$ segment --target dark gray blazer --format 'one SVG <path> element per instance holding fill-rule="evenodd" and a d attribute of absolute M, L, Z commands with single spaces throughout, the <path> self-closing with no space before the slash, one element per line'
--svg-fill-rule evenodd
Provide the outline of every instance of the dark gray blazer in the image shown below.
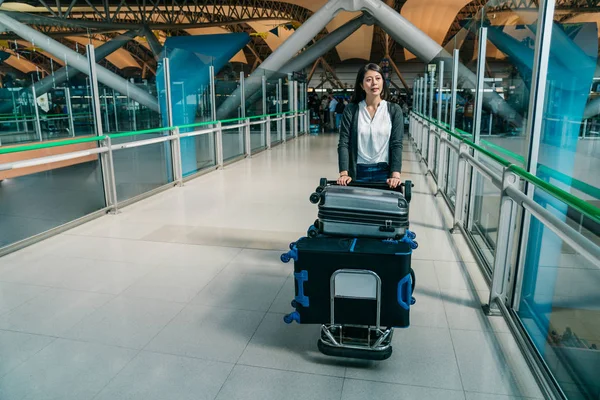
<path fill-rule="evenodd" d="M 350 103 L 346 107 L 342 116 L 338 149 L 339 172 L 347 171 L 351 178 L 356 179 L 356 169 L 358 149 L 358 119 L 357 117 L 359 106 L 358 104 Z M 389 143 L 389 160 L 390 172 L 401 172 L 402 162 L 402 153 L 404 126 L 404 121 L 402 109 L 398 104 L 387 102 L 392 125 L 392 130 Z"/>

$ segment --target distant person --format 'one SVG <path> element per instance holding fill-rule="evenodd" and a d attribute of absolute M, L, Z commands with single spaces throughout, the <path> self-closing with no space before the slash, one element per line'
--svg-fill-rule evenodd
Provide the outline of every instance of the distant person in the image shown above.
<path fill-rule="evenodd" d="M 403 113 L 399 105 L 386 101 L 388 90 L 381 68 L 376 64 L 370 63 L 362 67 L 357 74 L 354 93 L 352 100 L 345 109 L 342 117 L 338 147 L 338 158 L 340 175 L 337 182 L 341 185 L 346 185 L 353 180 L 361 182 L 387 182 L 390 188 L 396 188 L 400 183 L 400 177 L 402 162 L 402 143 L 404 130 Z"/>
<path fill-rule="evenodd" d="M 328 110 L 329 108 L 330 127 L 331 131 L 335 131 L 336 127 L 335 118 L 335 112 L 338 102 L 335 97 L 332 96 L 334 95 L 330 95 L 329 99 L 330 99 L 329 105 Z"/>
<path fill-rule="evenodd" d="M 345 107 L 345 102 L 341 99 L 339 99 L 336 106 L 335 111 L 335 130 L 339 132 L 341 120 Z"/>

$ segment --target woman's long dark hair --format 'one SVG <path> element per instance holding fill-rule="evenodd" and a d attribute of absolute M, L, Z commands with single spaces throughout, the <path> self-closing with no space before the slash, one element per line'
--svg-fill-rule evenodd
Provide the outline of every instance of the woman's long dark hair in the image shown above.
<path fill-rule="evenodd" d="M 360 103 L 360 102 L 366 98 L 366 93 L 361 85 L 362 85 L 366 72 L 370 70 L 379 73 L 382 77 L 381 99 L 386 100 L 388 95 L 388 90 L 387 83 L 383 75 L 383 71 L 377 64 L 373 63 L 368 63 L 359 69 L 357 76 L 354 89 L 354 93 L 351 101 L 356 104 Z"/>

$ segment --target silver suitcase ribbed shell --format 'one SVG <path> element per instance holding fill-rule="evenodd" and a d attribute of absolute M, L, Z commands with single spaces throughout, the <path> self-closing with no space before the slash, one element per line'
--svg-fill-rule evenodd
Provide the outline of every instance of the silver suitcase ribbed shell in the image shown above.
<path fill-rule="evenodd" d="M 403 237 L 409 225 L 408 211 L 408 203 L 401 193 L 393 191 L 365 188 L 341 186 L 329 186 L 322 190 L 318 214 L 319 232 L 328 235 L 363 237 L 386 238 Z"/>

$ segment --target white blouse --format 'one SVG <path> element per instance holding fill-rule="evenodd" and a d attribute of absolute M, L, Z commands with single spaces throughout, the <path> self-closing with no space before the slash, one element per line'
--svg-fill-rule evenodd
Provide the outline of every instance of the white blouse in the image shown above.
<path fill-rule="evenodd" d="M 381 101 L 372 120 L 367 108 L 366 101 L 359 102 L 358 123 L 358 151 L 357 164 L 374 164 L 382 162 L 389 163 L 389 142 L 391 134 L 392 124 L 386 100 Z"/>

